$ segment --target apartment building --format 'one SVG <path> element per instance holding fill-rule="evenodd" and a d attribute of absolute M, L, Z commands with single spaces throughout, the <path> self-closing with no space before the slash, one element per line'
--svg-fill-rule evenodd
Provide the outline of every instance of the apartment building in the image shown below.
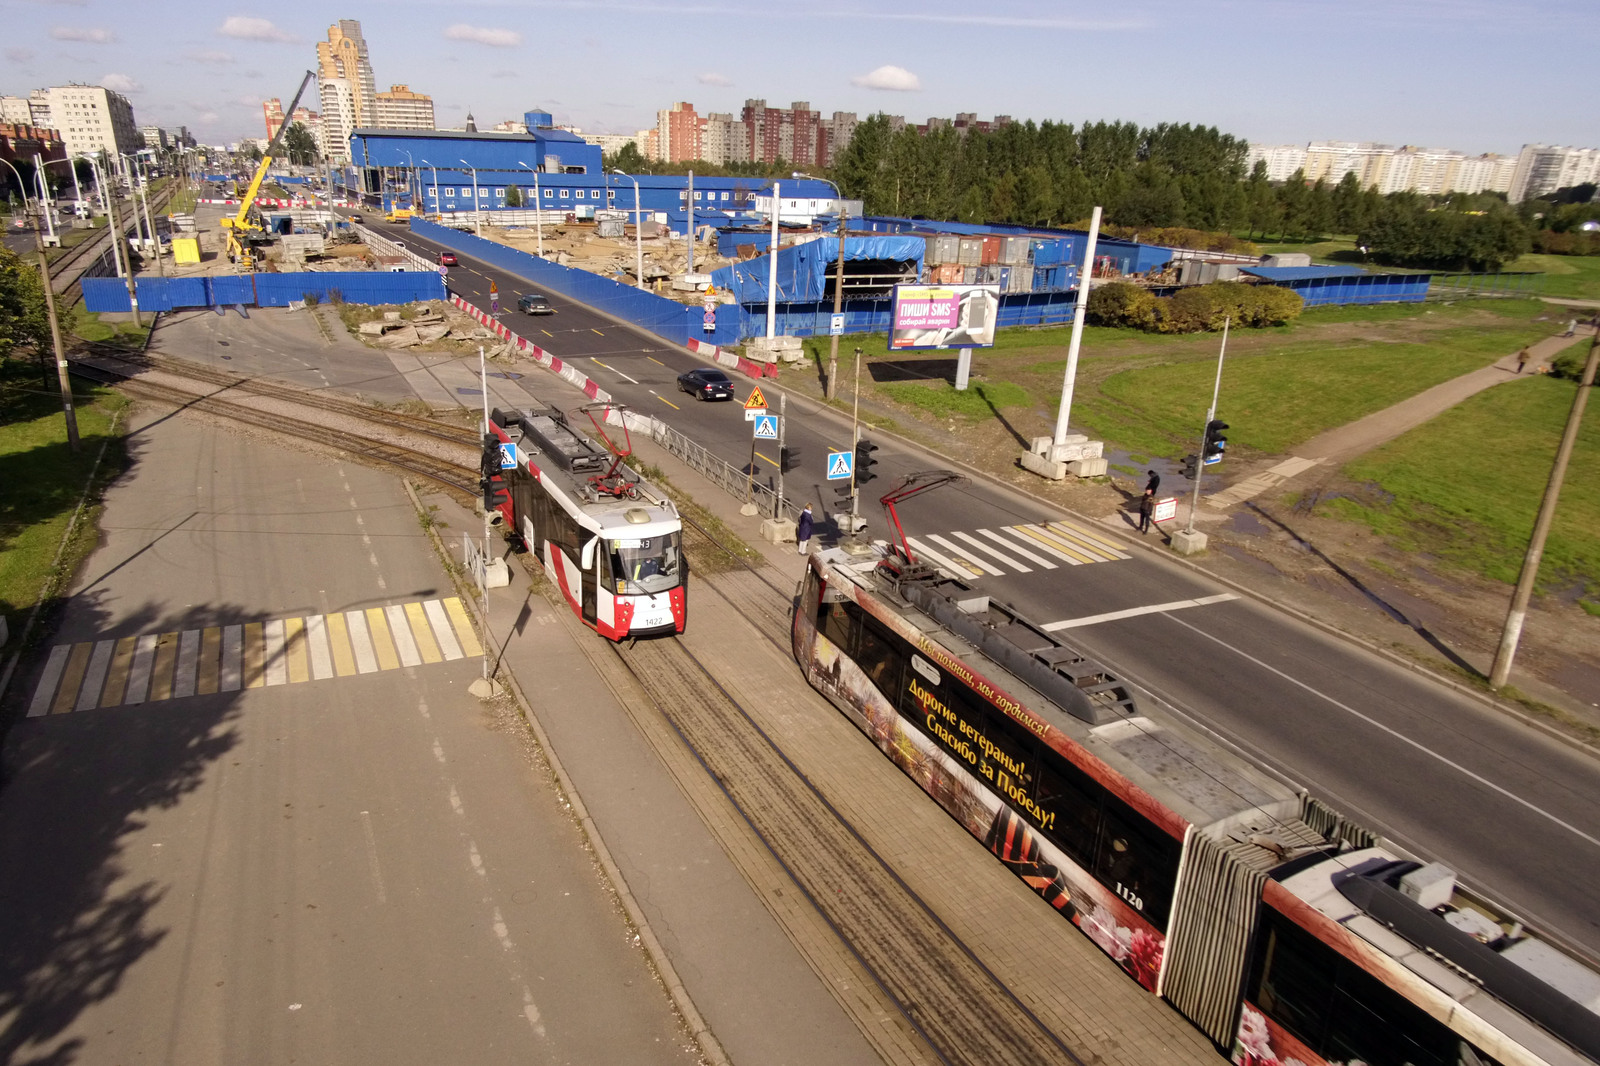
<path fill-rule="evenodd" d="M 701 159 L 701 119 L 690 102 L 677 102 L 670 108 L 657 111 L 657 126 L 656 155 L 651 157 L 666 162 L 686 162 Z"/>
<path fill-rule="evenodd" d="M 16 126 L 33 126 L 34 122 L 28 98 L 8 95 L 0 95 L 0 124 Z"/>
<path fill-rule="evenodd" d="M 374 97 L 374 105 L 367 124 L 378 128 L 393 129 L 435 129 L 435 113 L 431 96 L 411 91 L 406 84 L 394 84 L 388 91 L 376 93 Z"/>
<path fill-rule="evenodd" d="M 355 126 L 371 125 L 370 111 L 377 93 L 367 45 L 358 20 L 341 20 L 327 30 L 327 41 L 318 42 L 316 47 L 318 76 L 322 79 L 341 79 L 348 82 Z"/>
<path fill-rule="evenodd" d="M 166 131 L 155 125 L 141 126 L 141 137 L 145 148 L 158 151 L 167 151 L 171 146 Z"/>
<path fill-rule="evenodd" d="M 1508 191 L 1508 200 L 1515 202 L 1546 195 L 1559 189 L 1583 184 L 1600 183 L 1600 149 L 1530 144 L 1524 145 L 1516 161 Z"/>
<path fill-rule="evenodd" d="M 319 83 L 321 113 L 322 143 L 324 153 L 331 162 L 346 164 L 349 160 L 349 147 L 351 135 L 357 125 L 353 90 L 349 81 L 342 78 L 324 78 Z"/>
<path fill-rule="evenodd" d="M 1301 170 L 1307 183 L 1321 180 L 1333 186 L 1352 173 L 1364 188 L 1373 188 L 1385 195 L 1403 190 L 1438 196 L 1452 192 L 1506 192 L 1510 187 L 1514 158 L 1490 154 L 1470 158 L 1460 151 L 1404 145 L 1397 146 L 1364 142 L 1327 141 L 1298 145 L 1251 146 L 1246 165 L 1252 170 L 1258 160 L 1265 161 L 1268 180 L 1284 182 Z"/>
<path fill-rule="evenodd" d="M 100 86 L 71 85 L 32 90 L 28 99 L 33 126 L 58 130 L 68 154 L 129 153 L 137 151 L 141 144 L 139 129 L 135 122 L 131 103 L 120 94 Z"/>

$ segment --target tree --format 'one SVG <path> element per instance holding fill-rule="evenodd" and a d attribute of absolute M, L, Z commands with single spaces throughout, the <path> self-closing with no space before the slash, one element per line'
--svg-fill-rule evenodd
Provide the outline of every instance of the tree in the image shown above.
<path fill-rule="evenodd" d="M 511 185 L 506 188 L 505 201 L 505 205 L 509 208 L 515 208 L 523 206 L 524 201 L 522 193 L 519 187 L 515 185 Z"/>
<path fill-rule="evenodd" d="M 650 165 L 634 142 L 630 141 L 611 156 L 603 158 L 603 165 L 608 169 L 620 170 L 631 175 L 650 173 Z"/>
<path fill-rule="evenodd" d="M 1329 194 L 1333 228 L 1340 234 L 1356 234 L 1363 228 L 1363 214 L 1364 206 L 1361 183 L 1354 172 L 1347 172 Z"/>
<path fill-rule="evenodd" d="M 44 290 L 37 266 L 8 249 L 0 247 L 0 358 L 13 358 L 25 351 L 37 354 L 42 366 L 52 349 L 52 339 Z M 65 332 L 71 330 L 70 311 L 62 310 L 61 328 Z"/>
<path fill-rule="evenodd" d="M 313 133 L 302 123 L 297 121 L 291 124 L 284 133 L 282 148 L 283 153 L 292 165 L 308 165 L 318 161 L 319 155 Z"/>

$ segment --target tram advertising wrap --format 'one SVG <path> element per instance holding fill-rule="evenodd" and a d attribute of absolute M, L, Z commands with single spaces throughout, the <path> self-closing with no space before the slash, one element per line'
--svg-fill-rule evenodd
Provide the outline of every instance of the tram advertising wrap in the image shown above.
<path fill-rule="evenodd" d="M 973 285 L 900 285 L 895 287 L 890 348 L 898 350 L 993 347 L 999 308 L 999 286 Z"/>

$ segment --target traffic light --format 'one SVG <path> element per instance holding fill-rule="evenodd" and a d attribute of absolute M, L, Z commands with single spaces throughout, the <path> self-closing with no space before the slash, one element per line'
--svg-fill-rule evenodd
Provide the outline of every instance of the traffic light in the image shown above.
<path fill-rule="evenodd" d="M 799 466 L 799 448 L 785 446 L 780 449 L 780 472 L 786 474 L 791 472 Z"/>
<path fill-rule="evenodd" d="M 485 514 L 494 515 L 500 507 L 510 502 L 510 487 L 501 477 L 483 477 L 481 484 Z"/>
<path fill-rule="evenodd" d="M 1212 419 L 1207 425 L 1205 433 L 1203 451 L 1203 462 L 1209 465 L 1222 459 L 1226 444 L 1226 438 L 1223 434 L 1229 427 L 1228 423 L 1219 419 Z"/>
<path fill-rule="evenodd" d="M 879 448 L 869 440 L 863 439 L 856 444 L 854 467 L 854 480 L 857 485 L 865 484 L 876 476 L 870 468 L 878 463 L 871 455 Z"/>
<path fill-rule="evenodd" d="M 854 493 L 852 484 L 846 480 L 835 485 L 834 489 L 837 499 L 833 509 L 838 512 L 850 512 Z"/>
<path fill-rule="evenodd" d="M 1199 457 L 1194 454 L 1185 455 L 1183 471 L 1183 476 L 1187 479 L 1194 480 L 1198 477 L 1199 469 Z"/>

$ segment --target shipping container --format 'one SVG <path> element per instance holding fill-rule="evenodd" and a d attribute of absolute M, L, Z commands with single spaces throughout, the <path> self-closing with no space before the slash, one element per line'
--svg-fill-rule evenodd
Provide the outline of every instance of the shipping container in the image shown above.
<path fill-rule="evenodd" d="M 980 237 L 959 238 L 959 252 L 957 261 L 964 267 L 976 267 L 982 265 L 983 243 Z"/>
<path fill-rule="evenodd" d="M 948 234 L 930 235 L 927 240 L 928 252 L 928 261 L 938 265 L 959 263 L 960 257 L 960 237 Z"/>
<path fill-rule="evenodd" d="M 1003 241 L 1002 237 L 991 235 L 981 237 L 982 245 L 982 253 L 981 264 L 985 266 L 999 264 L 1000 256 Z"/>
<path fill-rule="evenodd" d="M 1059 265 L 1065 261 L 1066 242 L 1058 239 L 1036 239 L 1031 242 L 1033 263 L 1036 267 L 1043 266 L 1054 266 Z"/>
<path fill-rule="evenodd" d="M 1004 292 L 1025 293 L 1034 291 L 1035 267 L 1028 265 L 1010 267 L 1008 276 L 1004 285 Z"/>
<path fill-rule="evenodd" d="M 1001 281 L 1001 272 L 1002 268 L 997 264 L 989 264 L 982 267 L 982 278 L 981 283 L 988 285 L 998 285 Z"/>
<path fill-rule="evenodd" d="M 967 266 L 962 268 L 963 272 L 963 283 L 970 285 L 979 283 L 979 276 L 983 268 L 979 266 Z"/>
<path fill-rule="evenodd" d="M 1032 242 L 1027 237 L 1004 237 L 1002 241 L 999 262 L 1004 265 L 1015 266 L 1021 265 L 1029 262 Z"/>
<path fill-rule="evenodd" d="M 933 281 L 939 284 L 962 284 L 964 280 L 964 268 L 955 263 L 943 263 L 934 268 Z"/>

